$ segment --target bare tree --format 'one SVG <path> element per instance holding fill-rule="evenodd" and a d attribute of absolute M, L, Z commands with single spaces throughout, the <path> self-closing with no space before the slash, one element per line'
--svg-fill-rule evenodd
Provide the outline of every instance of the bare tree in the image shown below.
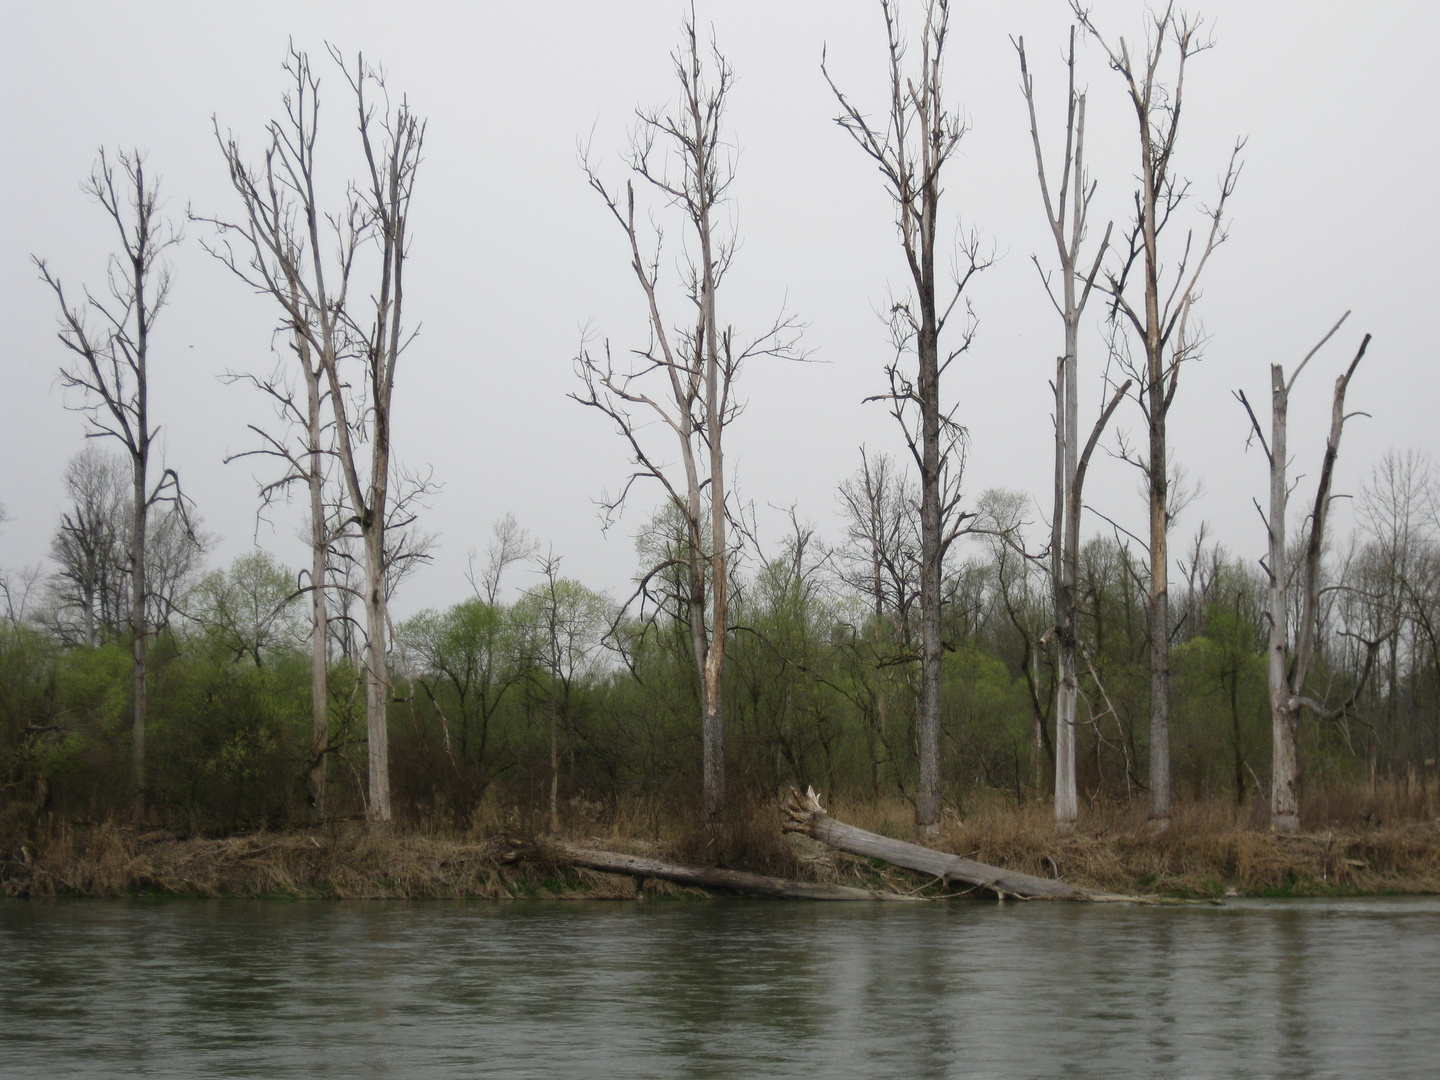
<path fill-rule="evenodd" d="M 568 727 L 571 721 L 572 696 L 577 678 L 587 672 L 614 615 L 605 599 L 574 580 L 559 577 L 560 558 L 552 550 L 538 561 L 537 571 L 545 581 L 527 592 L 521 614 L 533 638 L 530 659 L 547 678 L 546 700 L 549 725 L 549 817 L 551 834 L 559 834 L 559 803 L 560 739 L 562 727 Z"/>
<path fill-rule="evenodd" d="M 1301 580 L 1301 609 L 1293 643 L 1288 628 L 1290 606 L 1286 524 L 1289 493 L 1287 431 L 1288 394 L 1310 359 L 1330 340 L 1349 316 L 1348 310 L 1286 379 L 1282 364 L 1271 365 L 1271 436 L 1268 443 L 1259 422 L 1243 392 L 1237 393 L 1270 464 L 1270 507 L 1268 516 L 1262 513 L 1269 537 L 1266 570 L 1269 580 L 1268 678 L 1272 721 L 1272 766 L 1271 827 L 1278 832 L 1293 832 L 1299 829 L 1299 791 L 1300 769 L 1297 734 L 1300 711 L 1305 707 L 1325 718 L 1335 719 L 1344 709 L 1331 709 L 1306 693 L 1306 682 L 1315 649 L 1321 586 L 1321 561 L 1334 467 L 1345 420 L 1344 402 L 1349 382 L 1372 337 L 1366 334 L 1346 372 L 1335 381 L 1331 425 L 1306 535 Z M 1375 652 L 1372 646 L 1359 681 L 1362 686 Z"/>
<path fill-rule="evenodd" d="M 147 709 L 147 656 L 150 632 L 147 622 L 146 544 L 149 509 L 166 499 L 181 505 L 177 474 L 167 467 L 152 486 L 149 475 L 151 446 L 158 429 L 151 424 L 148 407 L 150 332 L 168 297 L 173 275 L 164 253 L 181 235 L 161 214 L 157 184 L 146 179 L 142 153 L 119 151 L 113 164 L 103 147 L 83 191 L 99 203 L 119 233 L 120 251 L 110 257 L 105 297 L 86 289 L 83 303 L 72 304 L 43 259 L 33 259 L 42 278 L 55 293 L 60 309 L 59 341 L 75 356 L 59 373 L 64 387 L 81 390 L 82 400 L 76 407 L 88 416 L 88 437 L 114 437 L 130 456 L 132 489 L 131 576 L 130 626 L 133 642 L 131 779 L 132 817 L 137 823 L 145 818 L 145 736 Z"/>
<path fill-rule="evenodd" d="M 66 638 L 75 632 L 67 610 L 79 612 L 79 638 L 88 649 L 98 647 L 101 636 L 116 631 L 124 605 L 118 593 L 128 586 L 124 542 L 130 532 L 125 526 L 128 481 L 121 461 L 90 444 L 67 464 L 64 479 L 71 507 L 64 511 L 51 543 L 51 557 L 58 569 L 51 583 L 58 625 Z"/>
<path fill-rule="evenodd" d="M 539 544 L 525 529 L 521 528 L 512 513 L 508 513 L 492 525 L 492 541 L 487 549 L 485 567 L 478 582 L 473 569 L 473 551 L 467 576 L 475 595 L 492 608 L 498 605 L 501 578 L 509 565 L 532 558 L 538 554 Z"/>
<path fill-rule="evenodd" d="M 1243 139 L 1235 144 L 1215 204 L 1205 211 L 1209 226 L 1198 245 L 1191 231 L 1168 266 L 1159 245 L 1165 228 L 1190 195 L 1190 184 L 1176 176 L 1172 158 L 1179 130 L 1186 64 L 1211 44 L 1199 36 L 1201 20 L 1174 11 L 1173 0 L 1160 13 L 1150 12 L 1143 53 L 1134 56 L 1124 38 L 1113 48 L 1094 25 L 1088 10 L 1072 0 L 1075 17 L 1105 50 L 1111 67 L 1122 76 L 1136 120 L 1140 154 L 1139 187 L 1134 196 L 1135 215 L 1126 250 L 1107 276 L 1106 287 L 1112 299 L 1111 317 L 1136 334 L 1144 356 L 1135 358 L 1122 345 L 1120 357 L 1147 425 L 1148 445 L 1145 458 L 1132 461 L 1144 471 L 1149 500 L 1150 768 L 1150 816 L 1161 828 L 1168 824 L 1171 811 L 1169 733 L 1170 641 L 1168 528 L 1175 513 L 1170 488 L 1167 423 L 1183 362 L 1196 356 L 1203 337 L 1191 320 L 1200 275 L 1216 247 L 1225 240 L 1224 209 L 1238 179 Z M 1170 45 L 1175 51 L 1173 81 L 1167 83 L 1160 72 Z"/>
<path fill-rule="evenodd" d="M 871 455 L 861 446 L 861 467 L 838 487 L 838 499 L 845 526 L 845 542 L 830 553 L 829 561 L 842 584 L 865 598 L 870 623 L 868 636 L 855 635 L 854 643 L 860 696 L 855 702 L 865 716 L 872 798 L 879 800 L 881 749 L 893 766 L 897 759 L 889 743 L 890 703 L 886 685 L 895 668 L 913 672 L 914 651 L 911 619 L 918 603 L 919 555 L 918 498 L 911 481 L 887 454 Z"/>
<path fill-rule="evenodd" d="M 889 312 L 896 357 L 886 368 L 890 391 L 873 399 L 888 402 L 919 470 L 921 543 L 920 592 L 922 654 L 919 784 L 916 805 L 916 826 L 924 836 L 938 835 L 941 808 L 940 767 L 942 646 L 941 637 L 942 578 L 945 555 L 966 517 L 958 511 L 963 471 L 963 430 L 942 404 L 940 378 L 973 341 L 975 322 L 968 301 L 964 309 L 968 319 L 957 344 L 941 357 L 941 336 L 973 276 L 991 262 L 981 255 L 978 233 L 959 236 L 959 253 L 965 262 L 947 299 L 940 296 L 936 268 L 941 172 L 968 129 L 960 115 L 947 109 L 943 93 L 943 60 L 948 37 L 949 0 L 926 0 L 919 69 L 913 77 L 905 73 L 906 46 L 899 24 L 897 0 L 880 0 L 887 33 L 890 99 L 883 123 L 872 121 L 837 88 L 822 59 L 822 70 L 841 107 L 838 123 L 879 167 L 896 208 L 896 223 L 914 289 L 913 298 L 896 301 Z M 912 353 L 916 361 L 913 373 L 903 365 Z"/>
<path fill-rule="evenodd" d="M 607 513 L 617 512 L 637 479 L 656 479 L 684 523 L 685 609 L 701 695 L 704 812 L 713 838 L 717 836 L 724 808 L 724 733 L 721 692 L 729 618 L 732 545 L 727 533 L 731 517 L 724 466 L 724 434 L 741 409 L 731 391 L 745 361 L 761 355 L 794 356 L 796 325 L 783 315 L 763 334 L 746 344 L 719 318 L 716 295 L 736 249 L 736 237 L 726 231 L 723 209 L 733 173 L 733 154 L 722 138 L 722 125 L 734 73 L 713 40 L 707 53 L 700 48 L 693 9 L 683 24 L 682 44 L 671 56 L 682 95 L 673 112 L 640 110 L 627 161 L 633 174 L 623 194 L 608 187 L 586 155 L 581 160 L 590 183 L 627 237 L 632 269 L 646 301 L 650 341 L 633 352 L 633 363 L 617 367 L 606 342 L 603 360 L 583 347 L 575 365 L 585 388 L 572 397 L 609 417 L 630 447 L 636 469 L 615 499 L 606 499 Z M 635 207 L 635 177 L 680 211 L 695 247 L 688 250 L 681 283 L 691 310 L 688 322 L 673 326 L 662 311 L 661 237 L 657 227 L 653 253 L 644 252 Z M 656 419 L 675 436 L 681 458 L 678 477 L 642 431 Z M 675 565 L 675 559 L 647 569 L 640 588 Z"/>
<path fill-rule="evenodd" d="M 1057 824 L 1073 823 L 1078 813 L 1075 749 L 1076 708 L 1078 700 L 1076 606 L 1083 484 L 1091 455 L 1109 419 L 1131 385 L 1129 380 L 1118 387 L 1094 424 L 1083 451 L 1079 447 L 1078 396 L 1078 343 L 1080 322 L 1109 243 L 1112 224 L 1108 224 L 1088 272 L 1082 273 L 1079 256 L 1087 233 L 1089 204 L 1097 187 L 1084 168 L 1085 95 L 1075 89 L 1075 32 L 1072 26 L 1067 57 L 1068 87 L 1065 146 L 1061 162 L 1059 190 L 1053 194 L 1048 180 L 1035 109 L 1033 79 L 1028 70 L 1023 37 L 1016 42 L 1043 204 L 1060 262 L 1059 296 L 1036 256 L 1035 260 L 1050 299 L 1063 320 L 1065 353 L 1058 358 L 1055 383 L 1055 476 L 1050 555 L 1057 661 L 1055 740 L 1054 811 Z"/>
<path fill-rule="evenodd" d="M 369 779 L 368 817 L 377 826 L 391 821 L 386 713 L 389 694 L 387 655 L 387 530 L 392 521 L 390 422 L 394 380 L 399 357 L 413 336 L 403 324 L 404 271 L 408 255 L 407 217 L 424 136 L 424 123 L 413 114 L 405 98 L 391 102 L 383 73 L 358 57 L 352 69 L 332 46 L 330 52 L 353 93 L 364 170 L 337 214 L 327 216 L 318 203 L 316 153 L 320 83 L 305 53 L 291 47 L 285 66 L 294 86 L 284 96 L 285 117 L 267 127 L 269 141 L 261 167 L 247 166 L 234 139 L 217 136 L 245 214 L 238 224 L 207 218 L 221 233 L 213 250 L 242 280 L 279 303 L 306 382 L 305 449 L 299 454 L 261 432 L 271 449 L 290 462 L 289 480 L 305 479 L 311 498 L 313 664 L 317 673 L 324 664 L 326 550 L 335 540 L 323 510 L 323 473 L 320 410 L 327 402 L 336 458 L 346 494 L 345 521 L 358 531 L 363 552 L 366 635 L 365 653 Z M 323 800 L 323 752 L 327 743 L 324 696 L 312 679 L 316 751 L 311 778 L 312 796 Z M 358 266 L 374 272 L 375 280 L 364 302 L 351 302 L 352 275 Z M 332 259 L 323 256 L 322 233 L 335 249 Z M 360 371 L 353 383 L 341 368 L 354 364 Z M 242 254 L 237 257 L 227 237 L 238 235 Z M 368 463 L 357 447 L 369 443 Z"/>

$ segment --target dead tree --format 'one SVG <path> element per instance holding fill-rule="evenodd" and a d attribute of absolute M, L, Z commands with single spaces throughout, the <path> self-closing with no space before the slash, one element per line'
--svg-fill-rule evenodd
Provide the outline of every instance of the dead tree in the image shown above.
<path fill-rule="evenodd" d="M 1058 358 L 1054 385 L 1055 461 L 1054 504 L 1051 526 L 1050 561 L 1057 658 L 1055 741 L 1054 814 L 1061 826 L 1073 822 L 1078 814 L 1075 750 L 1076 707 L 1078 698 L 1076 604 L 1083 485 L 1090 457 L 1105 427 L 1131 384 L 1127 381 L 1118 387 L 1094 424 L 1082 452 L 1079 447 L 1078 400 L 1078 342 L 1080 322 L 1109 243 L 1111 224 L 1107 228 L 1088 271 L 1082 274 L 1079 255 L 1087 232 L 1089 204 L 1097 187 L 1084 168 L 1085 95 L 1075 90 L 1075 32 L 1072 26 L 1067 59 L 1068 87 L 1065 148 L 1061 163 L 1059 190 L 1052 196 L 1039 134 L 1032 78 L 1028 70 L 1023 37 L 1016 42 L 1043 204 L 1060 262 L 1059 296 L 1036 257 L 1047 294 L 1063 321 L 1064 353 Z"/>
<path fill-rule="evenodd" d="M 963 467 L 963 430 L 941 403 L 941 379 L 952 362 L 970 346 L 976 325 L 968 301 L 964 309 L 968 319 L 957 344 L 941 357 L 941 336 L 974 274 L 988 266 L 991 259 L 980 255 L 978 234 L 962 235 L 959 246 L 965 263 L 948 298 L 940 297 L 936 269 L 941 173 L 968 128 L 958 113 L 946 109 L 943 91 L 943 59 L 948 37 L 949 0 L 926 0 L 919 69 L 913 77 L 905 73 L 906 44 L 899 28 L 898 0 L 880 0 L 887 36 L 890 99 L 883 123 L 872 122 L 835 84 L 822 59 L 822 71 L 841 107 L 837 122 L 878 166 L 896 207 L 896 222 L 914 290 L 913 297 L 895 302 L 889 313 L 897 357 L 886 369 L 890 391 L 872 399 L 888 402 L 919 470 L 921 494 L 921 714 L 919 736 L 919 781 L 916 804 L 916 826 L 926 837 L 938 834 L 941 805 L 941 697 L 942 663 L 941 615 L 944 556 L 965 520 L 958 508 Z M 913 353 L 913 372 L 902 364 Z"/>
<path fill-rule="evenodd" d="M 883 746 L 886 760 L 895 768 L 899 757 L 892 749 L 888 735 L 890 710 L 886 688 L 892 668 L 913 671 L 913 637 L 910 624 L 918 582 L 919 544 L 916 493 L 905 475 L 887 454 L 871 455 L 861 446 L 861 467 L 838 487 L 838 499 L 845 524 L 846 543 L 834 550 L 830 561 L 841 583 L 866 598 L 871 625 L 867 639 L 857 633 L 853 643 L 860 662 L 856 702 L 865 716 L 872 799 L 880 800 L 880 751 Z M 895 776 L 904 794 L 903 781 L 897 769 Z"/>
<path fill-rule="evenodd" d="M 354 526 L 363 549 L 363 602 L 366 626 L 365 658 L 369 776 L 368 818 L 377 825 L 391 821 L 388 760 L 387 569 L 394 564 L 386 531 L 394 525 L 391 503 L 391 402 L 398 358 L 413 336 L 403 326 L 404 271 L 408 255 L 408 211 L 424 136 L 424 123 L 411 112 L 406 98 L 392 104 L 382 73 L 358 57 L 352 70 L 334 47 L 329 50 L 352 92 L 363 161 L 361 179 L 350 185 L 343 209 L 328 215 L 318 203 L 316 153 L 320 83 L 305 53 L 291 47 L 285 67 L 293 85 L 284 96 L 285 118 L 270 123 L 263 164 L 248 166 L 234 139 L 216 135 L 245 214 L 239 223 L 207 218 L 220 232 L 212 251 L 255 290 L 278 301 L 284 314 L 283 331 L 292 337 L 306 386 L 304 450 L 295 455 L 261 431 L 268 448 L 290 461 L 288 479 L 305 481 L 311 500 L 312 665 L 315 747 L 310 780 L 313 797 L 322 800 L 328 709 L 319 681 L 325 660 L 325 601 L 328 555 L 339 529 Z M 340 522 L 327 528 L 322 460 L 333 452 L 346 494 Z M 375 275 L 361 302 L 352 302 L 352 279 L 358 267 Z M 333 447 L 321 436 L 327 424 L 333 436 Z M 229 241 L 232 234 L 240 240 L 238 256 Z M 359 447 L 368 443 L 368 463 Z"/>
<path fill-rule="evenodd" d="M 1287 564 L 1287 504 L 1289 495 L 1287 431 L 1288 394 L 1310 359 L 1330 340 L 1349 316 L 1348 310 L 1286 379 L 1282 364 L 1271 365 L 1271 434 L 1269 442 L 1243 391 L 1237 393 L 1270 465 L 1270 506 L 1268 515 L 1262 512 L 1268 535 L 1266 570 L 1269 581 L 1268 683 L 1272 718 L 1272 765 L 1271 828 L 1279 832 L 1296 832 L 1299 827 L 1299 785 L 1298 720 L 1303 707 L 1326 719 L 1337 719 L 1363 686 L 1376 653 L 1374 643 L 1349 701 L 1333 710 L 1305 692 L 1314 649 L 1321 587 L 1321 561 L 1333 473 L 1346 414 L 1343 406 L 1349 382 L 1372 337 L 1366 334 L 1347 370 L 1335 382 L 1331 422 L 1314 504 L 1306 529 L 1304 563 L 1300 569 L 1301 607 L 1292 648 L 1289 621 L 1291 572 Z"/>
<path fill-rule="evenodd" d="M 629 445 L 636 468 L 616 498 L 604 500 L 607 513 L 617 512 L 637 479 L 657 480 L 683 523 L 684 549 L 662 564 L 645 569 L 637 596 L 644 596 L 645 584 L 682 564 L 683 600 L 701 698 L 704 811 L 712 836 L 717 836 L 724 809 L 724 746 L 721 689 L 729 619 L 730 564 L 734 549 L 727 530 L 731 520 L 724 466 L 724 434 L 740 410 L 732 389 L 745 361 L 761 355 L 794 356 L 796 325 L 782 315 L 765 333 L 745 344 L 717 313 L 717 293 L 734 254 L 737 238 L 725 232 L 724 208 L 735 161 L 722 138 L 722 124 L 734 73 L 713 41 L 707 55 L 699 47 L 693 10 L 683 25 L 681 46 L 671 56 L 681 92 L 678 106 L 670 113 L 640 110 L 627 161 L 633 174 L 622 193 L 607 186 L 586 155 L 581 158 L 588 180 L 626 236 L 632 268 L 646 302 L 650 341 L 632 352 L 633 362 L 617 367 L 606 342 L 602 359 L 583 347 L 575 365 L 584 389 L 571 397 L 606 414 Z M 661 246 L 658 228 L 652 252 L 644 249 L 636 216 L 635 177 L 680 212 L 693 245 L 680 282 L 691 309 L 688 323 L 672 325 L 665 314 L 660 271 Z M 656 419 L 673 435 L 680 454 L 679 469 L 666 465 L 661 449 L 644 435 L 644 428 Z"/>
<path fill-rule="evenodd" d="M 1170 640 L 1168 530 L 1174 513 L 1169 476 L 1167 421 L 1184 361 L 1196 356 L 1202 340 L 1191 320 L 1200 275 L 1216 247 L 1225 240 L 1224 209 L 1238 179 L 1242 140 L 1235 144 L 1214 206 L 1206 210 L 1208 229 L 1198 246 L 1191 231 L 1168 266 L 1159 245 L 1165 229 L 1190 195 L 1189 183 L 1175 176 L 1172 158 L 1179 130 L 1186 65 L 1211 43 L 1199 37 L 1200 20 L 1174 13 L 1173 1 L 1161 13 L 1151 13 L 1143 54 L 1133 55 L 1124 37 L 1113 48 L 1094 25 L 1087 10 L 1072 0 L 1074 15 L 1105 51 L 1111 67 L 1122 77 L 1135 116 L 1140 153 L 1139 188 L 1134 194 L 1135 214 L 1126 249 L 1105 278 L 1113 320 L 1137 336 L 1144 356 L 1136 357 L 1121 347 L 1121 365 L 1134 382 L 1135 396 L 1147 426 L 1148 450 L 1142 459 L 1129 458 L 1145 474 L 1149 506 L 1150 767 L 1150 816 L 1161 828 L 1168 823 L 1171 811 L 1169 734 Z M 1176 50 L 1173 81 L 1167 83 L 1160 74 L 1169 44 Z"/>
<path fill-rule="evenodd" d="M 67 463 L 64 479 L 71 507 L 63 512 L 51 543 L 50 554 L 58 569 L 51 581 L 51 593 L 56 602 L 56 618 L 63 637 L 70 637 L 64 611 L 79 610 L 78 638 L 92 650 L 117 630 L 126 604 L 122 594 L 128 586 L 126 556 L 130 483 L 126 475 L 127 463 L 90 444 Z"/>
<path fill-rule="evenodd" d="M 167 467 L 152 486 L 150 479 L 150 453 L 157 428 L 151 424 L 148 406 L 150 333 L 167 300 L 173 274 L 164 254 L 182 235 L 160 212 L 157 183 L 146 179 L 142 153 L 119 151 L 113 164 L 103 148 L 83 190 L 102 206 L 119 234 L 121 247 L 108 264 L 107 297 L 85 290 L 83 303 L 72 304 L 43 259 L 33 259 L 42 278 L 55 293 L 60 309 L 59 340 L 75 357 L 59 374 L 63 387 L 81 390 L 81 403 L 74 406 L 88 416 L 87 437 L 113 437 L 121 443 L 130 459 L 133 516 L 130 540 L 130 628 L 133 644 L 131 778 L 132 819 L 137 823 L 144 820 L 146 800 L 145 759 L 148 643 L 146 553 L 149 510 L 161 501 L 181 502 L 177 473 Z"/>

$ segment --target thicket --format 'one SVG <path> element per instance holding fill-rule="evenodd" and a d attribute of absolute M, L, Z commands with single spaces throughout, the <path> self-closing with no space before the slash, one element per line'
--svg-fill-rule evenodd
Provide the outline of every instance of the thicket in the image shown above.
<path fill-rule="evenodd" d="M 556 575 L 510 602 L 478 595 L 397 626 L 389 731 L 397 817 L 409 825 L 465 829 L 487 822 L 545 829 L 553 784 L 558 822 L 571 828 L 641 803 L 681 817 L 694 812 L 700 767 L 697 682 L 686 626 L 659 589 L 654 609 L 619 618 L 610 599 Z M 888 581 L 853 538 L 832 549 L 801 528 L 768 557 L 754 550 L 734 574 L 735 606 L 726 676 L 727 761 L 736 789 L 754 800 L 805 784 L 855 804 L 914 799 L 918 654 L 913 595 L 902 574 Z M 153 650 L 147 800 L 151 824 L 196 835 L 312 822 L 306 783 L 312 752 L 308 620 L 290 572 L 259 552 L 211 574 L 181 576 Z M 1340 722 L 1307 720 L 1301 746 L 1310 805 L 1357 785 L 1394 785 L 1410 793 L 1433 785 L 1440 732 L 1440 546 L 1422 519 L 1385 534 L 1375 484 L 1362 504 L 1372 510 L 1347 550 L 1332 556 L 1317 684 L 1342 701 L 1368 669 L 1369 677 Z M 57 574 L 47 600 L 0 621 L 0 810 L 9 839 L 31 834 L 43 819 L 93 823 L 123 816 L 128 798 L 130 656 L 122 622 L 82 633 L 65 617 L 65 577 Z M 944 733 L 947 808 L 961 819 L 978 808 L 1043 801 L 1051 790 L 1054 660 L 1045 568 L 1000 541 L 974 544 L 946 575 Z M 1266 794 L 1270 755 L 1263 575 L 1198 536 L 1190 547 L 1174 608 L 1174 789 L 1183 800 L 1244 800 Z M 1084 546 L 1080 578 L 1082 688 L 1078 760 L 1082 805 L 1111 808 L 1145 800 L 1148 633 L 1143 566 L 1117 541 L 1099 536 Z M 337 617 L 331 651 L 327 818 L 363 817 L 367 774 L 364 703 L 355 646 Z M 905 566 L 904 541 L 891 563 Z"/>

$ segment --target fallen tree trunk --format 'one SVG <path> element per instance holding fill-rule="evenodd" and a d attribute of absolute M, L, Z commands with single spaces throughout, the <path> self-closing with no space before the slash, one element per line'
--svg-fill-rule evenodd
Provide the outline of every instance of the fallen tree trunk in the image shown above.
<path fill-rule="evenodd" d="M 985 889 L 1001 897 L 1081 901 L 1146 902 L 1141 897 L 1090 891 L 1056 880 L 1008 870 L 863 830 L 832 818 L 821 805 L 812 788 L 804 796 L 795 791 L 785 808 L 786 822 L 785 831 L 801 833 L 848 853 L 882 860 L 892 865 L 930 875 L 945 882 L 963 884 Z"/>
<path fill-rule="evenodd" d="M 569 864 L 606 873 L 632 876 L 641 882 L 648 877 L 687 885 L 790 899 L 863 901 L 914 899 L 901 895 L 840 885 L 802 882 L 734 870 L 670 864 L 638 856 L 561 844 L 550 845 L 550 851 Z"/>

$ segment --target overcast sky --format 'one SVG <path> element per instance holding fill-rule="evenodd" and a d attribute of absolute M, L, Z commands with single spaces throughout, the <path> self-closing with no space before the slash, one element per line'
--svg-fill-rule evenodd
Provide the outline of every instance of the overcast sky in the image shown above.
<path fill-rule="evenodd" d="M 395 399 L 395 454 L 444 485 L 424 520 L 440 537 L 435 559 L 395 599 L 400 614 L 464 598 L 466 556 L 506 512 L 563 558 L 562 572 L 621 596 L 635 568 L 634 539 L 659 497 L 645 488 L 618 527 L 603 536 L 594 500 L 628 475 L 625 448 L 601 416 L 567 399 L 583 328 L 621 350 L 643 343 L 643 311 L 621 235 L 577 167 L 578 138 L 616 184 L 634 109 L 670 101 L 682 6 L 674 0 L 591 3 L 52 3 L 7 5 L 0 40 L 4 144 L 0 228 L 0 499 L 13 519 L 0 528 L 0 568 L 42 562 L 63 501 L 62 468 L 83 445 L 84 422 L 57 385 L 56 307 L 29 260 L 39 254 L 67 283 L 100 285 L 113 234 L 80 187 L 100 146 L 145 149 L 172 216 L 236 213 L 210 118 L 258 155 L 266 121 L 279 111 L 287 38 L 311 52 L 322 78 L 322 141 L 347 154 L 354 128 L 324 43 L 380 61 L 429 127 L 413 208 L 407 313 L 422 333 L 400 364 Z M 1205 520 L 1235 554 L 1258 556 L 1265 540 L 1251 500 L 1266 490 L 1264 458 L 1245 448 L 1247 422 L 1230 391 L 1264 402 L 1270 362 L 1293 365 L 1347 308 L 1351 321 L 1309 368 L 1291 401 L 1291 445 L 1305 495 L 1318 468 L 1333 381 L 1367 330 L 1376 337 L 1351 389 L 1350 406 L 1372 414 L 1348 426 L 1335 489 L 1354 493 L 1387 448 L 1432 450 L 1440 404 L 1436 335 L 1440 86 L 1432 75 L 1440 5 L 1394 0 L 1376 4 L 1213 0 L 1197 5 L 1216 41 L 1189 69 L 1178 161 L 1202 202 L 1210 200 L 1235 138 L 1248 138 L 1227 241 L 1208 267 L 1198 310 L 1209 338 L 1203 361 L 1184 370 L 1171 424 L 1177 457 L 1204 491 L 1176 525 L 1175 549 Z M 906 284 L 881 177 L 837 126 L 819 58 L 862 107 L 883 107 L 884 30 L 876 0 L 735 0 L 698 6 L 736 72 L 727 133 L 739 150 L 732 208 L 743 242 L 719 310 L 743 334 L 785 308 L 803 321 L 811 363 L 755 362 L 743 374 L 746 412 L 727 439 L 736 490 L 758 507 L 763 540 L 780 540 L 785 506 L 836 539 L 835 486 L 858 466 L 858 446 L 901 454 L 899 431 L 881 406 L 861 401 L 882 388 L 888 338 L 877 310 Z M 1029 493 L 1041 522 L 1051 477 L 1050 380 L 1063 336 L 1029 256 L 1051 265 L 1011 35 L 1025 35 L 1048 136 L 1063 122 L 1065 3 L 957 4 L 945 89 L 973 126 L 948 170 L 942 233 L 975 226 L 994 244 L 998 260 L 971 288 L 979 336 L 944 388 L 971 434 L 968 492 L 999 485 Z M 276 313 L 199 248 L 200 225 L 174 253 L 176 285 L 152 340 L 151 414 L 161 427 L 164 464 L 176 468 L 218 543 L 210 562 L 220 566 L 256 543 L 256 459 L 223 465 L 224 456 L 254 445 L 245 425 L 271 419 L 256 392 L 217 380 L 225 370 L 268 372 Z M 1122 229 L 1135 174 L 1135 142 L 1120 79 L 1088 44 L 1081 49 L 1098 233 L 1111 216 Z M 1139 531 L 1144 517 L 1135 470 L 1104 457 L 1093 465 L 1087 501 Z M 1093 304 L 1081 357 L 1083 413 L 1093 417 L 1100 394 L 1099 304 Z M 294 566 L 303 560 L 298 507 L 259 529 L 258 542 Z M 1145 8 L 1130 0 L 1096 2 L 1094 20 L 1113 37 L 1141 35 Z M 1118 413 L 1117 427 L 1138 434 L 1142 420 L 1132 403 Z"/>

